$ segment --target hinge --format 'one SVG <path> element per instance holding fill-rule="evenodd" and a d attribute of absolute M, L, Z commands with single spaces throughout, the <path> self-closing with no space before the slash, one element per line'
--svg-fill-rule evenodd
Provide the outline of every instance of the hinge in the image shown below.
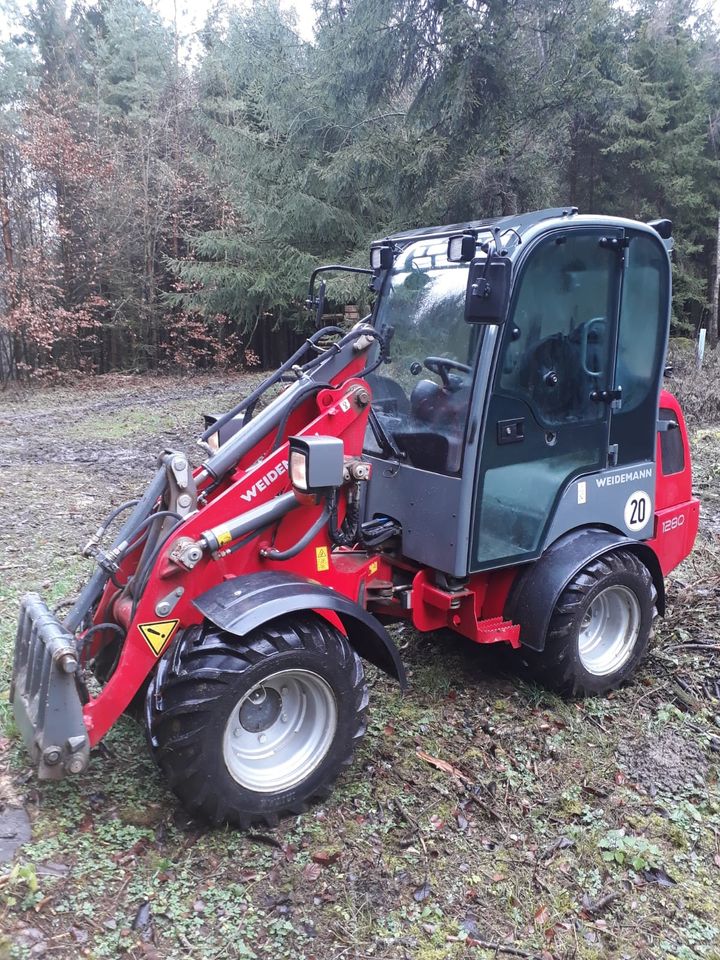
<path fill-rule="evenodd" d="M 608 458 L 607 463 L 608 467 L 613 467 L 617 466 L 619 453 L 619 448 L 618 444 L 611 444 L 608 449 Z"/>
<path fill-rule="evenodd" d="M 618 386 L 616 389 L 596 390 L 590 392 L 590 401 L 601 403 L 607 403 L 615 410 L 619 410 L 622 403 L 622 387 Z"/>

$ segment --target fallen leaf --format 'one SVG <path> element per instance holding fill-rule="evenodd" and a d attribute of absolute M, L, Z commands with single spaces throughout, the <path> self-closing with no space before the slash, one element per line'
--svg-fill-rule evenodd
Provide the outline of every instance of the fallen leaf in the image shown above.
<path fill-rule="evenodd" d="M 450 763 L 440 758 L 436 758 L 420 749 L 416 749 L 416 754 L 419 759 L 465 783 L 469 783 L 472 781 L 462 771 L 455 767 Z"/>
<path fill-rule="evenodd" d="M 131 926 L 134 931 L 139 932 L 143 941 L 148 942 L 153 936 L 153 926 L 152 915 L 149 901 L 143 901 L 139 906 Z"/>
<path fill-rule="evenodd" d="M 428 898 L 431 892 L 431 886 L 427 883 L 425 883 L 414 890 L 413 897 L 416 902 L 421 902 Z"/>
<path fill-rule="evenodd" d="M 338 850 L 333 851 L 321 851 L 311 854 L 311 858 L 313 862 L 321 866 L 326 867 L 338 861 L 342 852 Z"/>
<path fill-rule="evenodd" d="M 143 901 L 140 905 L 137 910 L 131 926 L 133 930 L 140 930 L 146 927 L 150 921 L 151 917 L 151 913 L 149 901 Z"/>
<path fill-rule="evenodd" d="M 661 868 L 649 868 L 642 871 L 642 875 L 646 882 L 656 884 L 663 887 L 670 887 L 676 885 L 676 881 L 664 870 Z"/>
<path fill-rule="evenodd" d="M 536 926 L 540 927 L 544 927 L 547 923 L 549 919 L 549 912 L 547 906 L 542 906 L 534 913 L 534 921 Z"/>
<path fill-rule="evenodd" d="M 316 882 L 320 876 L 323 868 L 317 863 L 308 863 L 303 871 L 303 878 L 309 882 Z"/>

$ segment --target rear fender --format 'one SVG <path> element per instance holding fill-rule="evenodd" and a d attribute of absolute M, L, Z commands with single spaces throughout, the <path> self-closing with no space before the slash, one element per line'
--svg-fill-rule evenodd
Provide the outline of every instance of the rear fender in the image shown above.
<path fill-rule="evenodd" d="M 644 543 L 629 539 L 615 532 L 598 528 L 583 528 L 563 535 L 548 548 L 539 559 L 519 575 L 512 588 L 505 609 L 504 618 L 520 625 L 520 643 L 535 651 L 543 651 L 550 618 L 560 595 L 577 573 L 590 562 L 605 554 L 618 549 L 623 549 L 635 554 L 651 573 L 657 593 L 656 607 L 661 615 L 665 612 L 664 580 L 658 559 L 653 550 Z"/>
<path fill-rule="evenodd" d="M 282 572 L 266 571 L 225 581 L 196 598 L 193 602 L 197 609 L 213 624 L 239 637 L 243 637 L 258 627 L 281 616 L 301 611 L 331 611 L 340 622 L 350 644 L 359 655 L 398 680 L 403 691 L 407 688 L 406 674 L 397 648 L 379 621 L 353 601 L 331 589 L 297 575 Z"/>

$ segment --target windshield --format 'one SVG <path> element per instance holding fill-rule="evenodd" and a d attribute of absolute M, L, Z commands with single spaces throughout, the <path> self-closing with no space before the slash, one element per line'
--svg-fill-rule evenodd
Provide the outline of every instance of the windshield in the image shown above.
<path fill-rule="evenodd" d="M 367 452 L 381 456 L 402 455 L 403 459 L 415 466 L 443 473 L 457 473 L 461 467 L 463 443 L 480 328 L 464 320 L 464 308 L 468 271 L 468 263 L 450 263 L 447 258 L 447 239 L 415 242 L 400 253 L 384 285 L 376 314 L 376 326 L 389 343 L 389 360 L 368 377 L 373 393 L 373 408 L 378 424 L 368 432 Z"/>

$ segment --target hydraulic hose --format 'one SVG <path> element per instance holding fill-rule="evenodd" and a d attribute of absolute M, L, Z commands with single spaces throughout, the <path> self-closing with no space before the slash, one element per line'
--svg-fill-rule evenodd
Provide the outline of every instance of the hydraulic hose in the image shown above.
<path fill-rule="evenodd" d="M 96 532 L 94 537 L 92 543 L 99 544 L 100 540 L 104 537 L 109 527 L 119 514 L 139 503 L 139 499 L 133 499 L 125 502 L 120 505 L 105 518 Z"/>
<path fill-rule="evenodd" d="M 78 658 L 82 663 L 82 657 L 89 644 L 90 640 L 95 633 L 107 630 L 113 630 L 120 635 L 121 640 L 125 640 L 126 630 L 116 623 L 107 622 L 91 626 L 82 636 L 78 649 Z"/>
<path fill-rule="evenodd" d="M 285 561 L 293 558 L 298 554 L 314 539 L 327 523 L 330 515 L 330 509 L 327 503 L 326 503 L 321 513 L 312 525 L 300 539 L 291 547 L 282 551 L 271 548 L 260 550 L 261 557 L 278 561 Z"/>
<path fill-rule="evenodd" d="M 337 526 L 337 499 L 334 494 L 330 503 L 329 524 L 329 530 L 330 538 L 336 546 L 351 546 L 357 541 L 359 534 L 359 502 L 355 500 L 348 500 L 346 514 L 341 527 Z"/>
<path fill-rule="evenodd" d="M 284 412 L 277 428 L 276 433 L 271 452 L 277 450 L 283 442 L 284 434 L 287 423 L 290 417 L 297 409 L 304 400 L 311 395 L 315 394 L 324 389 L 332 389 L 332 385 L 328 383 L 318 383 L 314 381 L 310 381 L 299 390 L 293 398 L 294 402 L 292 406 L 288 406 Z"/>
<path fill-rule="evenodd" d="M 126 540 L 132 540 L 138 528 L 146 518 L 164 492 L 167 482 L 166 472 L 164 468 L 160 468 L 112 543 L 111 550 L 116 548 Z M 89 611 L 99 599 L 109 579 L 109 572 L 98 565 L 62 623 L 68 631 L 74 634 Z"/>
<path fill-rule="evenodd" d="M 206 440 L 237 415 L 254 405 L 258 399 L 300 360 L 309 346 L 313 346 L 324 336 L 343 333 L 341 329 L 335 326 L 330 326 L 321 329 L 309 337 L 293 355 L 287 360 L 269 377 L 243 400 L 224 414 L 208 428 L 204 432 L 201 436 L 201 440 Z"/>
<path fill-rule="evenodd" d="M 180 521 L 184 519 L 181 515 L 173 511 L 165 510 L 160 510 L 149 515 L 137 528 L 133 534 L 133 541 L 122 543 L 118 546 L 119 554 L 118 559 L 125 556 L 129 552 L 129 548 L 137 546 L 137 541 L 134 539 L 153 523 L 156 519 L 170 517 Z"/>

